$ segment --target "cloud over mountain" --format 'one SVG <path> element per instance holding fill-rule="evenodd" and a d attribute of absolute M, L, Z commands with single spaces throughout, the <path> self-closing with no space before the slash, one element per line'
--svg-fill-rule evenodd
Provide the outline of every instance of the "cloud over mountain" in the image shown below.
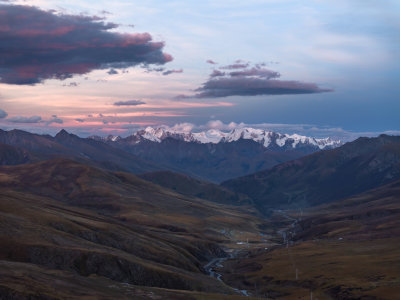
<path fill-rule="evenodd" d="M 9 118 L 8 117 L 7 121 L 15 123 L 38 123 L 42 121 L 42 118 L 39 116 L 23 117 L 25 116 L 17 116 Z"/>
<path fill-rule="evenodd" d="M 163 52 L 164 42 L 154 42 L 150 33 L 136 33 L 132 34 L 109 31 L 119 26 L 113 23 L 106 23 L 102 17 L 92 16 L 60 14 L 53 11 L 46 11 L 35 7 L 19 5 L 0 5 L 0 38 L 2 46 L 0 50 L 0 82 L 11 84 L 35 84 L 51 78 L 62 79 L 69 78 L 76 74 L 84 74 L 96 69 L 115 68 L 124 68 L 141 64 L 146 65 L 152 64 L 161 65 L 173 60 L 172 56 Z"/>
<path fill-rule="evenodd" d="M 266 68 L 261 64 L 257 64 L 251 68 L 249 63 L 235 62 L 235 64 L 220 67 L 219 69 L 214 69 L 210 75 L 208 80 L 202 84 L 203 85 L 195 90 L 196 94 L 192 95 L 180 95 L 176 97 L 177 99 L 196 98 L 215 98 L 233 96 L 246 96 L 269 95 L 305 94 L 328 92 L 333 90 L 320 88 L 317 84 L 291 80 L 280 80 L 280 73 Z M 234 70 L 230 72 L 220 70 Z"/>
<path fill-rule="evenodd" d="M 6 118 L 8 115 L 4 110 L 0 109 L 0 119 Z"/>

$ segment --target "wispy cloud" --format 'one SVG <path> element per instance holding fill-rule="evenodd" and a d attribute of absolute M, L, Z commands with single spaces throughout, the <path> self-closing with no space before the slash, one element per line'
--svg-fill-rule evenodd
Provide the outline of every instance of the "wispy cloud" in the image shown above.
<path fill-rule="evenodd" d="M 218 63 L 210 59 L 206 60 L 206 63 L 212 64 L 213 65 L 218 64 Z"/>
<path fill-rule="evenodd" d="M 147 103 L 140 100 L 129 100 L 127 101 L 119 101 L 114 103 L 114 106 L 136 106 L 145 104 Z"/>
<path fill-rule="evenodd" d="M 46 124 L 47 125 L 49 125 L 53 123 L 59 124 L 63 124 L 64 122 L 61 118 L 55 117 L 53 117 L 53 118 L 47 121 Z"/>
<path fill-rule="evenodd" d="M 168 70 L 163 72 L 162 75 L 169 75 L 175 73 L 183 73 L 183 69 L 177 69 L 179 70 L 171 69 L 173 70 Z"/>
<path fill-rule="evenodd" d="M 8 122 L 17 123 L 38 123 L 42 121 L 42 118 L 39 116 L 23 117 L 25 116 L 16 116 L 7 119 Z"/>
<path fill-rule="evenodd" d="M 164 42 L 153 42 L 150 33 L 136 33 L 132 34 L 109 31 L 118 28 L 117 24 L 104 22 L 105 17 L 61 14 L 51 11 L 46 11 L 32 6 L 14 5 L 0 5 L 0 38 L 2 45 L 0 49 L 0 82 L 11 84 L 35 84 L 51 78 L 62 79 L 69 78 L 76 74 L 84 74 L 96 69 L 110 68 L 124 68 L 141 64 L 147 65 L 154 64 L 164 64 L 172 60 L 172 56 L 163 52 Z"/>

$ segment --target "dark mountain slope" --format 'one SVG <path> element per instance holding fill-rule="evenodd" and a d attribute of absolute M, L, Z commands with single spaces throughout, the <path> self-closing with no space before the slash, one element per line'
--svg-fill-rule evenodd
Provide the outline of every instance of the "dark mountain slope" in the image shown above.
<path fill-rule="evenodd" d="M 20 163 L 32 162 L 41 160 L 45 160 L 55 158 L 70 158 L 87 164 L 112 170 L 127 171 L 134 173 L 142 173 L 161 169 L 154 164 L 146 161 L 134 155 L 101 142 L 96 141 L 92 139 L 85 139 L 69 133 L 62 129 L 54 138 L 48 135 L 39 135 L 19 130 L 4 131 L 0 129 L 0 143 L 19 148 L 22 151 L 30 154 L 35 159 L 20 160 Z M 5 162 L 4 164 L 13 164 L 11 159 L 10 163 Z"/>
<path fill-rule="evenodd" d="M 283 162 L 297 158 L 316 151 L 314 148 L 310 149 L 296 149 L 284 151 L 281 149 L 268 149 L 255 141 L 242 139 L 234 142 L 213 144 L 212 143 L 202 144 L 195 142 L 187 142 L 171 138 L 166 138 L 161 143 L 144 140 L 139 143 L 135 141 L 130 142 L 129 138 L 125 139 L 121 139 L 110 144 L 157 164 L 161 165 L 166 169 L 172 170 L 181 173 L 185 173 L 193 177 L 201 178 L 205 180 L 218 183 L 225 180 L 239 176 L 252 173 L 256 171 L 266 169 Z"/>
<path fill-rule="evenodd" d="M 387 184 L 340 201 L 301 210 L 283 211 L 275 211 L 270 219 L 272 227 L 276 228 L 276 239 L 281 241 L 282 245 L 263 249 L 253 249 L 249 255 L 241 260 L 231 261 L 224 264 L 225 271 L 223 275 L 226 282 L 231 285 L 247 287 L 255 286 L 258 293 L 279 299 L 310 299 L 311 290 L 315 299 L 397 299 L 400 291 L 400 179 Z"/>
<path fill-rule="evenodd" d="M 0 143 L 0 165 L 14 165 L 28 163 L 37 160 L 35 157 L 26 150 L 20 149 L 9 145 L 3 144 Z"/>
<path fill-rule="evenodd" d="M 0 129 L 0 143 L 1 143 L 27 150 L 37 155 L 43 159 L 49 158 L 49 155 L 68 154 L 72 151 L 54 141 L 52 137 L 48 135 L 41 135 L 35 134 L 20 130 L 14 129 L 15 130 L 5 131 Z"/>
<path fill-rule="evenodd" d="M 298 224 L 297 233 L 295 236 L 296 240 L 319 238 L 336 238 L 364 240 L 400 237 L 400 179 L 388 184 L 341 201 L 315 207 L 307 211 L 302 217 Z"/>
<path fill-rule="evenodd" d="M 251 204 L 251 200 L 247 196 L 238 194 L 211 182 L 195 179 L 187 175 L 176 173 L 169 171 L 159 171 L 139 175 L 140 178 L 154 183 L 161 186 L 175 191 L 181 194 L 189 196 L 196 197 L 219 203 L 231 205 L 236 205 Z"/>
<path fill-rule="evenodd" d="M 331 202 L 349 197 L 390 182 L 400 177 L 400 137 L 383 135 L 376 138 L 360 138 L 353 142 L 344 145 L 336 149 L 323 151 L 292 161 L 279 165 L 271 169 L 225 182 L 221 185 L 236 192 L 245 194 L 252 198 L 258 206 L 264 210 L 271 208 L 308 206 Z"/>
<path fill-rule="evenodd" d="M 0 256 L 0 260 L 10 272 L 1 270 L 2 278 L 0 287 L 6 287 L 7 294 L 16 292 L 10 265 L 17 266 L 22 273 L 31 268 L 34 273 L 56 274 L 57 278 L 68 277 L 76 285 L 80 278 L 93 284 L 103 282 L 97 278 L 105 277 L 119 285 L 123 283 L 172 289 L 191 290 L 224 293 L 235 293 L 232 289 L 204 274 L 202 267 L 210 258 L 224 253 L 219 243 L 230 238 L 223 234 L 224 230 L 234 230 L 246 232 L 257 232 L 257 226 L 261 221 L 252 215 L 231 207 L 181 195 L 141 179 L 128 173 L 106 171 L 65 159 L 58 159 L 38 163 L 14 166 L 0 167 Z M 101 291 L 102 287 L 98 286 L 96 291 Z M 24 263 L 23 267 L 14 262 Z"/>

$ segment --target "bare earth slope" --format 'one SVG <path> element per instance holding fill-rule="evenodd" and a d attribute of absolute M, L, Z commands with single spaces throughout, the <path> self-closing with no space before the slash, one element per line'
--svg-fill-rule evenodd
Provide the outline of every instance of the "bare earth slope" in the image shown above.
<path fill-rule="evenodd" d="M 137 286 L 142 286 L 181 290 L 236 294 L 233 289 L 206 275 L 202 266 L 213 257 L 225 255 L 221 245 L 230 238 L 222 233 L 227 230 L 256 232 L 260 220 L 256 217 L 233 207 L 181 195 L 148 182 L 127 173 L 113 173 L 65 159 L 58 159 L 38 163 L 0 168 L 0 239 L 1 243 L 0 254 L 1 273 L 0 294 L 20 296 L 28 299 L 30 294 L 41 299 L 65 299 L 83 292 L 82 296 L 93 296 L 103 291 L 111 299 L 113 295 L 127 296 L 130 289 L 137 294 L 154 292 L 146 288 L 141 291 Z M 32 289 L 23 289 L 16 279 L 17 274 L 24 274 Z M 44 282 L 53 276 L 65 282 L 54 281 L 54 285 L 46 286 Z M 154 295 L 169 293 L 156 290 Z M 88 284 L 89 289 L 83 289 L 84 282 Z M 71 290 L 69 286 L 78 287 Z"/>

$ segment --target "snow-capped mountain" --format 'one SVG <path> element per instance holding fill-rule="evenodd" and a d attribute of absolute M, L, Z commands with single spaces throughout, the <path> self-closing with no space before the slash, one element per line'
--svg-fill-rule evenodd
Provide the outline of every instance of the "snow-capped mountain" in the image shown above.
<path fill-rule="evenodd" d="M 319 139 L 295 134 L 283 134 L 261 129 L 247 128 L 238 128 L 229 132 L 225 132 L 215 129 L 211 129 L 207 131 L 199 132 L 185 132 L 162 127 L 154 128 L 149 126 L 143 130 L 138 131 L 132 135 L 124 139 L 118 136 L 108 136 L 104 138 L 98 137 L 91 138 L 108 142 L 114 142 L 124 140 L 133 144 L 146 140 L 159 143 L 168 138 L 171 138 L 187 142 L 194 142 L 204 144 L 210 143 L 214 144 L 235 142 L 241 139 L 248 140 L 252 140 L 262 145 L 266 148 L 276 147 L 293 148 L 304 146 L 314 146 L 322 150 L 336 147 L 342 145 L 341 141 L 328 138 Z"/>
<path fill-rule="evenodd" d="M 293 134 L 283 134 L 261 129 L 247 128 L 236 128 L 228 132 L 215 129 L 200 132 L 180 130 L 166 127 L 148 127 L 134 133 L 128 137 L 110 136 L 104 138 L 98 137 L 92 137 L 155 164 L 160 165 L 164 168 L 188 174 L 192 176 L 215 182 L 220 182 L 232 178 L 246 175 L 258 171 L 267 169 L 284 162 L 325 149 L 330 149 L 341 145 L 341 142 L 328 138 L 320 139 Z"/>

